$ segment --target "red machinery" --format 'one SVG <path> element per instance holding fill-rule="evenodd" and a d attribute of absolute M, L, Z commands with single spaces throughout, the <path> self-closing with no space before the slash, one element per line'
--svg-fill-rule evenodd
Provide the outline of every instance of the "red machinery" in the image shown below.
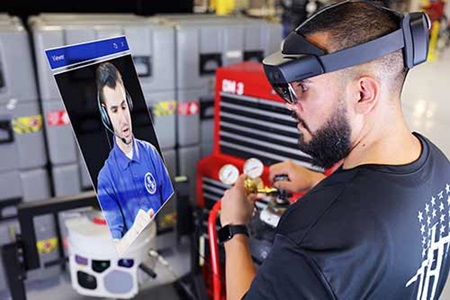
<path fill-rule="evenodd" d="M 208 293 L 214 300 L 220 300 L 225 299 L 223 274 L 221 268 L 223 261 L 221 257 L 223 250 L 218 246 L 216 230 L 217 218 L 220 208 L 220 199 L 226 189 L 230 187 L 220 182 L 219 177 L 219 171 L 222 166 L 229 163 L 233 164 L 242 172 L 244 162 L 251 157 L 255 157 L 261 160 L 265 166 L 262 179 L 267 185 L 268 181 L 268 166 L 274 163 L 290 159 L 308 168 L 323 171 L 312 166 L 310 157 L 298 150 L 298 131 L 294 120 L 285 106 L 283 101 L 275 94 L 265 76 L 262 64 L 255 62 L 245 62 L 234 65 L 220 68 L 216 70 L 216 79 L 214 133 L 214 141 L 213 154 L 202 159 L 197 163 L 196 192 L 198 205 L 203 208 L 208 218 L 202 221 L 203 231 L 200 237 L 200 254 L 202 258 L 206 258 L 205 265 L 210 264 L 207 268 L 203 267 Z M 294 195 L 291 199 L 297 199 L 299 195 Z"/>

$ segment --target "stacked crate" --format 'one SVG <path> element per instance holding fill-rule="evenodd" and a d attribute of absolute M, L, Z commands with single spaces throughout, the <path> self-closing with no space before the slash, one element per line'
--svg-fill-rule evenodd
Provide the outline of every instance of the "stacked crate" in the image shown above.
<path fill-rule="evenodd" d="M 196 198 L 195 179 L 197 162 L 202 158 L 212 153 L 215 85 L 215 73 L 217 68 L 234 64 L 244 61 L 260 61 L 264 56 L 276 51 L 280 47 L 282 39 L 282 29 L 280 24 L 274 23 L 261 19 L 254 19 L 238 16 L 223 16 L 188 14 L 161 14 L 150 18 L 162 24 L 168 24 L 174 27 L 176 43 L 176 98 L 178 103 L 177 126 L 177 140 L 178 174 L 187 175 L 190 180 L 191 194 L 191 199 L 194 203 Z"/>
<path fill-rule="evenodd" d="M 48 133 L 47 141 L 54 177 L 54 182 L 56 189 L 55 196 L 77 194 L 84 189 L 93 188 L 85 165 L 79 151 L 55 82 L 51 73 L 44 53 L 45 49 L 123 35 L 127 38 L 146 101 L 149 109 L 152 113 L 154 125 L 171 176 L 176 174 L 175 146 L 175 109 L 173 52 L 174 46 L 173 31 L 170 27 L 153 23 L 134 15 L 124 14 L 54 14 L 49 13 L 31 17 L 29 22 L 33 37 L 41 98 Z M 91 107 L 86 107 L 87 113 L 96 111 L 96 99 L 88 102 L 95 105 Z"/>
<path fill-rule="evenodd" d="M 14 241 L 16 234 L 20 232 L 16 216 L 16 204 L 22 201 L 27 202 L 48 199 L 51 195 L 51 189 L 50 180 L 47 168 L 48 163 L 42 117 L 33 65 L 32 52 L 28 32 L 20 19 L 15 16 L 4 14 L 0 16 L 0 206 L 1 210 L 0 227 L 1 245 Z M 34 219 L 41 265 L 58 258 L 56 234 L 53 217 L 45 215 Z M 38 280 L 55 276 L 60 270 L 56 267 L 38 269 L 28 274 L 28 281 Z M 7 288 L 2 266 L 0 266 L 0 291 Z"/>
<path fill-rule="evenodd" d="M 91 178 L 69 122 L 65 108 L 45 55 L 45 49 L 54 48 L 118 36 L 126 37 L 139 79 L 148 110 L 133 111 L 134 133 L 138 135 L 139 131 L 147 130 L 147 119 L 150 112 L 161 150 L 171 177 L 176 175 L 177 165 L 175 147 L 176 142 L 175 129 L 175 117 L 176 107 L 175 94 L 174 31 L 172 27 L 152 22 L 133 14 L 94 14 L 44 13 L 29 18 L 29 26 L 33 40 L 41 100 L 47 134 L 47 144 L 55 192 L 53 196 L 65 196 L 77 194 L 84 190 L 93 188 Z M 90 91 L 94 85 L 91 81 L 86 87 L 84 103 L 81 109 L 86 125 L 78 138 L 92 145 L 96 144 L 97 130 L 103 130 L 100 120 L 95 89 Z M 175 210 L 174 201 L 170 201 L 157 219 L 172 219 Z M 65 226 L 64 216 L 60 215 L 63 239 L 68 235 Z M 175 225 L 168 223 L 168 228 Z M 93 80 L 92 75 L 88 80 Z"/>

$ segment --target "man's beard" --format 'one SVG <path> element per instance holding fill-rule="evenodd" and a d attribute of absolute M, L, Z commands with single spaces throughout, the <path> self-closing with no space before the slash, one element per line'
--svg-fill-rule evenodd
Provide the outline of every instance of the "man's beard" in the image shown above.
<path fill-rule="evenodd" d="M 331 167 L 336 163 L 347 156 L 350 152 L 350 137 L 351 131 L 350 126 L 346 118 L 346 109 L 340 101 L 335 112 L 323 126 L 313 134 L 304 121 L 296 116 L 294 116 L 304 127 L 307 131 L 311 134 L 312 138 L 309 142 L 305 142 L 303 134 L 300 134 L 298 144 L 299 142 L 299 149 L 312 157 L 312 161 L 313 165 L 326 169 Z"/>

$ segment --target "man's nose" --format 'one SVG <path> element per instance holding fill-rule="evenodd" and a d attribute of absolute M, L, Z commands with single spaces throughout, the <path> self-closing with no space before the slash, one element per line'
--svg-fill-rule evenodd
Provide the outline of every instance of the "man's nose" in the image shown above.
<path fill-rule="evenodd" d="M 285 107 L 290 111 L 294 111 L 295 109 L 295 105 L 289 103 L 285 103 Z"/>
<path fill-rule="evenodd" d="M 298 102 L 294 104 L 285 103 L 286 108 L 290 111 L 294 113 L 298 113 L 298 112 L 302 111 L 302 104 L 301 104 Z"/>
<path fill-rule="evenodd" d="M 122 109 L 120 109 L 119 112 L 119 120 L 121 124 L 125 123 L 126 121 L 126 110 Z"/>

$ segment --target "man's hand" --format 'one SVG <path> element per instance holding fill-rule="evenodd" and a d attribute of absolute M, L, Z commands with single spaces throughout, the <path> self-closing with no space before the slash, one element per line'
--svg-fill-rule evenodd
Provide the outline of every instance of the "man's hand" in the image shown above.
<path fill-rule="evenodd" d="M 150 219 L 152 219 L 154 214 L 154 211 L 151 207 L 147 212 L 148 215 Z"/>
<path fill-rule="evenodd" d="M 119 256 L 123 256 L 131 245 L 150 222 L 154 214 L 153 209 L 149 209 L 146 213 L 143 209 L 139 209 L 138 213 L 132 226 L 120 240 L 115 240 L 116 248 L 119 254 Z"/>
<path fill-rule="evenodd" d="M 242 173 L 236 182 L 233 187 L 225 191 L 224 195 L 221 200 L 221 208 L 220 217 L 221 225 L 224 226 L 228 224 L 243 225 L 247 225 L 249 222 L 253 212 L 254 208 L 255 195 L 247 196 L 244 186 L 244 183 L 246 176 Z"/>
<path fill-rule="evenodd" d="M 273 165 L 269 167 L 269 177 L 272 182 L 273 178 L 277 175 L 285 174 L 289 177 L 289 181 L 282 181 L 274 182 L 274 187 L 294 193 L 306 191 L 310 189 L 327 176 L 319 172 L 313 171 L 298 165 L 291 160 L 287 160 Z"/>

